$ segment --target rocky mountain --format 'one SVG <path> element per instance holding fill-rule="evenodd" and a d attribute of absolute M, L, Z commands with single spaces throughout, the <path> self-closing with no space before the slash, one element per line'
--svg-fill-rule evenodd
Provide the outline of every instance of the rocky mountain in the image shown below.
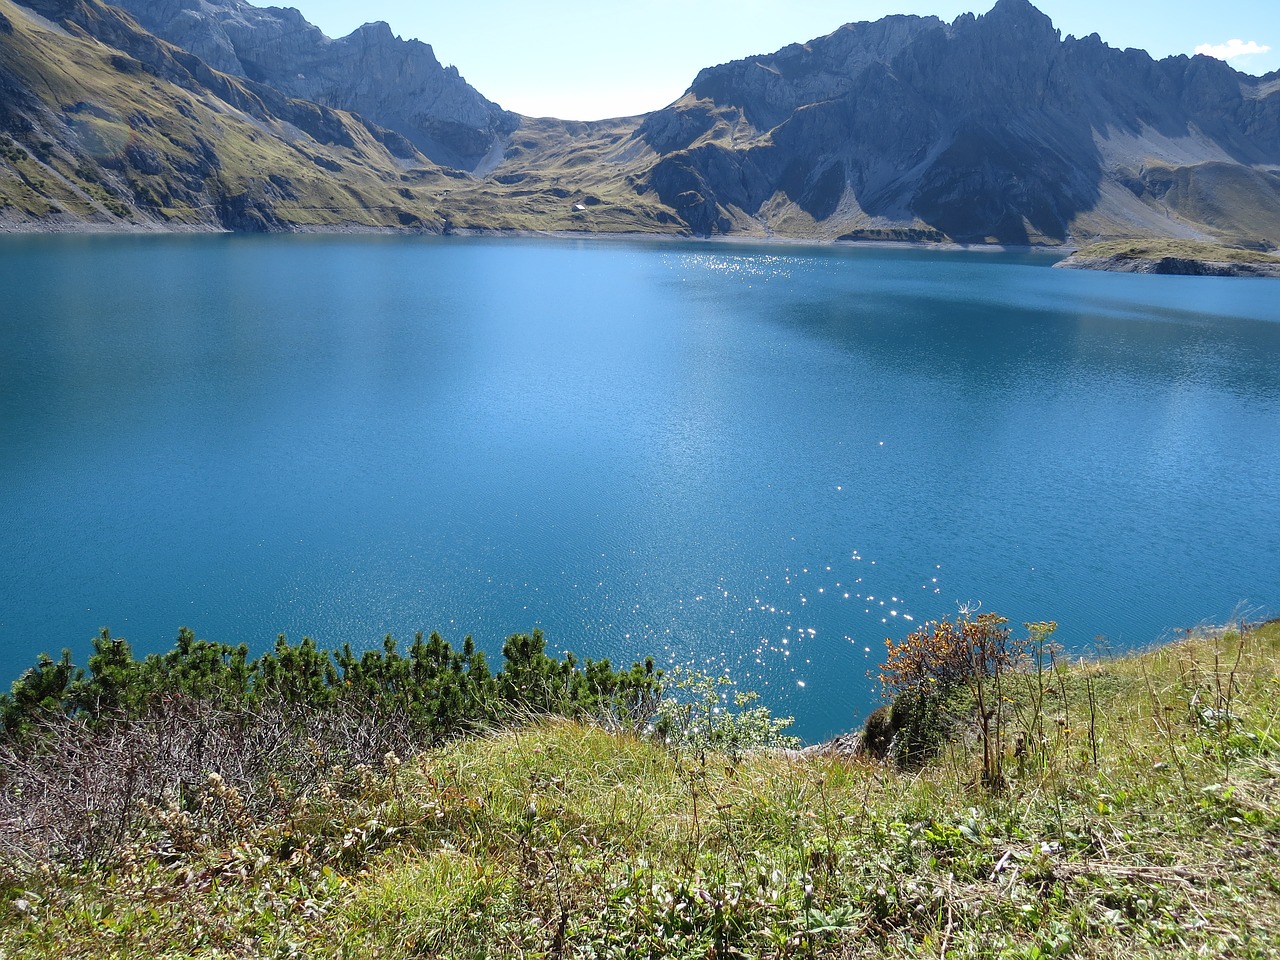
<path fill-rule="evenodd" d="M 0 229 L 96 223 L 105 228 L 544 230 L 845 239 L 1074 244 L 1109 238 L 1164 237 L 1264 248 L 1280 245 L 1280 74 L 1254 79 L 1206 57 L 1153 60 L 1141 51 L 1111 49 L 1096 36 L 1065 39 L 1028 0 L 1000 0 L 987 14 L 954 20 L 904 16 L 844 26 L 824 38 L 703 70 L 680 100 L 645 117 L 590 123 L 524 118 L 503 111 L 440 64 L 427 44 L 397 39 L 385 24 L 371 24 L 333 41 L 291 9 L 253 7 L 238 0 L 121 0 L 135 17 L 93 0 L 0 0 Z"/>
<path fill-rule="evenodd" d="M 901 17 L 848 25 L 819 40 L 702 71 L 682 100 L 648 117 L 638 133 L 660 156 L 645 181 L 697 233 L 758 229 L 822 236 L 946 238 L 970 242 L 1056 243 L 1079 237 L 1142 234 L 1280 241 L 1280 82 L 1244 76 L 1216 59 L 1176 57 L 1157 62 L 1141 51 L 1111 49 L 1096 36 L 1065 39 L 1028 0 L 1000 0 L 986 16 L 964 15 L 949 25 L 935 18 Z"/>
<path fill-rule="evenodd" d="M 270 85 L 288 96 L 356 113 L 366 119 L 402 134 L 430 159 L 441 165 L 473 171 L 500 159 L 506 137 L 519 125 L 519 118 L 484 98 L 461 77 L 456 68 L 442 66 L 429 45 L 415 40 L 402 40 L 383 22 L 365 24 L 347 37 L 331 40 L 293 8 L 257 7 L 238 0 L 117 0 L 115 5 L 129 12 L 146 30 L 194 54 L 218 71 Z"/>

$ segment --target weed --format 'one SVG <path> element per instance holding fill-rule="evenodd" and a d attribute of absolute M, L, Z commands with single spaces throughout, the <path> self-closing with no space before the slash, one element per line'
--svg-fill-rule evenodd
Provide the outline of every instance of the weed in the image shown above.
<path fill-rule="evenodd" d="M 768 708 L 758 703 L 759 693 L 736 689 L 733 679 L 726 675 L 714 677 L 678 666 L 667 674 L 664 696 L 658 704 L 654 724 L 655 735 L 678 750 L 689 752 L 701 762 L 709 751 L 721 752 L 736 760 L 746 751 L 766 747 L 783 747 L 796 745 L 784 732 L 794 722 L 792 718 L 774 718 Z"/>

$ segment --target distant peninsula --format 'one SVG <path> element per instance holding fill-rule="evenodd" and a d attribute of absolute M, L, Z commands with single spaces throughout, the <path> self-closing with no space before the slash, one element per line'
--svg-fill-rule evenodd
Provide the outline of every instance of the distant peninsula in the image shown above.
<path fill-rule="evenodd" d="M 1059 268 L 1100 270 L 1117 272 L 1171 275 L 1229 277 L 1280 277 L 1280 258 L 1263 252 L 1192 241 L 1151 240 L 1147 241 L 1113 241 L 1090 245 L 1054 265 Z"/>

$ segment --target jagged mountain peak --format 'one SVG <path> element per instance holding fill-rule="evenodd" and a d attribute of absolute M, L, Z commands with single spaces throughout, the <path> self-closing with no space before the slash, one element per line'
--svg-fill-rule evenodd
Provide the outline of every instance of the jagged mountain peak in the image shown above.
<path fill-rule="evenodd" d="M 1028 0 L 998 0 L 986 14 L 965 13 L 956 18 L 949 27 L 950 36 L 957 37 L 977 35 L 1002 39 L 1008 42 L 1042 49 L 1061 40 L 1061 34 L 1050 18 Z"/>
<path fill-rule="evenodd" d="M 648 182 L 699 232 L 742 230 L 752 220 L 806 224 L 809 230 L 906 231 L 906 235 L 1014 243 L 1066 241 L 1079 223 L 1104 231 L 1137 218 L 1146 229 L 1182 232 L 1237 230 L 1250 214 L 1240 199 L 1251 189 L 1269 197 L 1280 185 L 1273 175 L 1247 166 L 1280 164 L 1280 99 L 1223 63 L 1173 58 L 1158 63 L 1141 51 L 1117 51 L 1095 38 L 1065 42 L 1051 20 L 1028 0 L 1000 0 L 985 14 L 960 16 L 950 26 L 926 19 L 892 18 L 844 27 L 827 37 L 701 72 L 686 98 L 646 119 L 637 134 L 662 155 Z M 1180 181 L 1154 171 L 1165 156 L 1171 165 L 1193 161 L 1245 165 L 1186 174 L 1186 190 L 1206 194 L 1195 201 L 1170 190 Z M 1183 204 L 1192 226 L 1169 222 L 1168 203 Z M 1231 187 L 1208 197 L 1219 177 L 1233 178 Z"/>
<path fill-rule="evenodd" d="M 1052 25 L 1051 19 L 1041 11 L 1029 0 L 997 0 L 992 9 L 981 18 L 989 22 L 998 21 L 1008 21 L 1032 24 L 1037 26 Z"/>
<path fill-rule="evenodd" d="M 393 42 L 401 39 L 394 33 L 389 23 L 385 21 L 379 20 L 367 22 L 357 27 L 348 37 L 359 36 L 386 42 Z"/>
<path fill-rule="evenodd" d="M 272 85 L 289 96 L 355 112 L 404 136 L 429 158 L 443 165 L 472 171 L 501 149 L 507 137 L 519 125 L 519 118 L 482 96 L 453 68 L 442 67 L 429 44 L 399 38 L 385 21 L 366 22 L 346 37 L 332 40 L 293 8 L 255 7 L 240 0 L 115 0 L 152 33 L 201 57 L 216 69 Z"/>

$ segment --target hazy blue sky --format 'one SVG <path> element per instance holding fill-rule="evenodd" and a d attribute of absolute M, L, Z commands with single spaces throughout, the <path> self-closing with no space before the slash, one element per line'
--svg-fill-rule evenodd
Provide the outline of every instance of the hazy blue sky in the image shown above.
<path fill-rule="evenodd" d="M 442 63 L 455 65 L 478 90 L 504 107 L 529 115 L 547 115 L 570 119 L 596 119 L 645 112 L 669 104 L 686 89 L 700 68 L 823 36 L 846 22 L 875 19 L 891 13 L 934 15 L 948 21 L 965 12 L 986 12 L 995 0 L 622 0 L 490 0 L 435 2 L 400 0 L 275 0 L 276 5 L 294 5 L 332 37 L 343 36 L 366 21 L 386 20 L 398 35 L 431 43 Z M 1081 36 L 1096 32 L 1113 47 L 1141 47 L 1156 57 L 1193 53 L 1199 45 L 1224 45 L 1233 40 L 1270 49 L 1230 61 L 1237 69 L 1258 74 L 1280 69 L 1280 0 L 1038 0 L 1037 5 L 1063 33 Z"/>

